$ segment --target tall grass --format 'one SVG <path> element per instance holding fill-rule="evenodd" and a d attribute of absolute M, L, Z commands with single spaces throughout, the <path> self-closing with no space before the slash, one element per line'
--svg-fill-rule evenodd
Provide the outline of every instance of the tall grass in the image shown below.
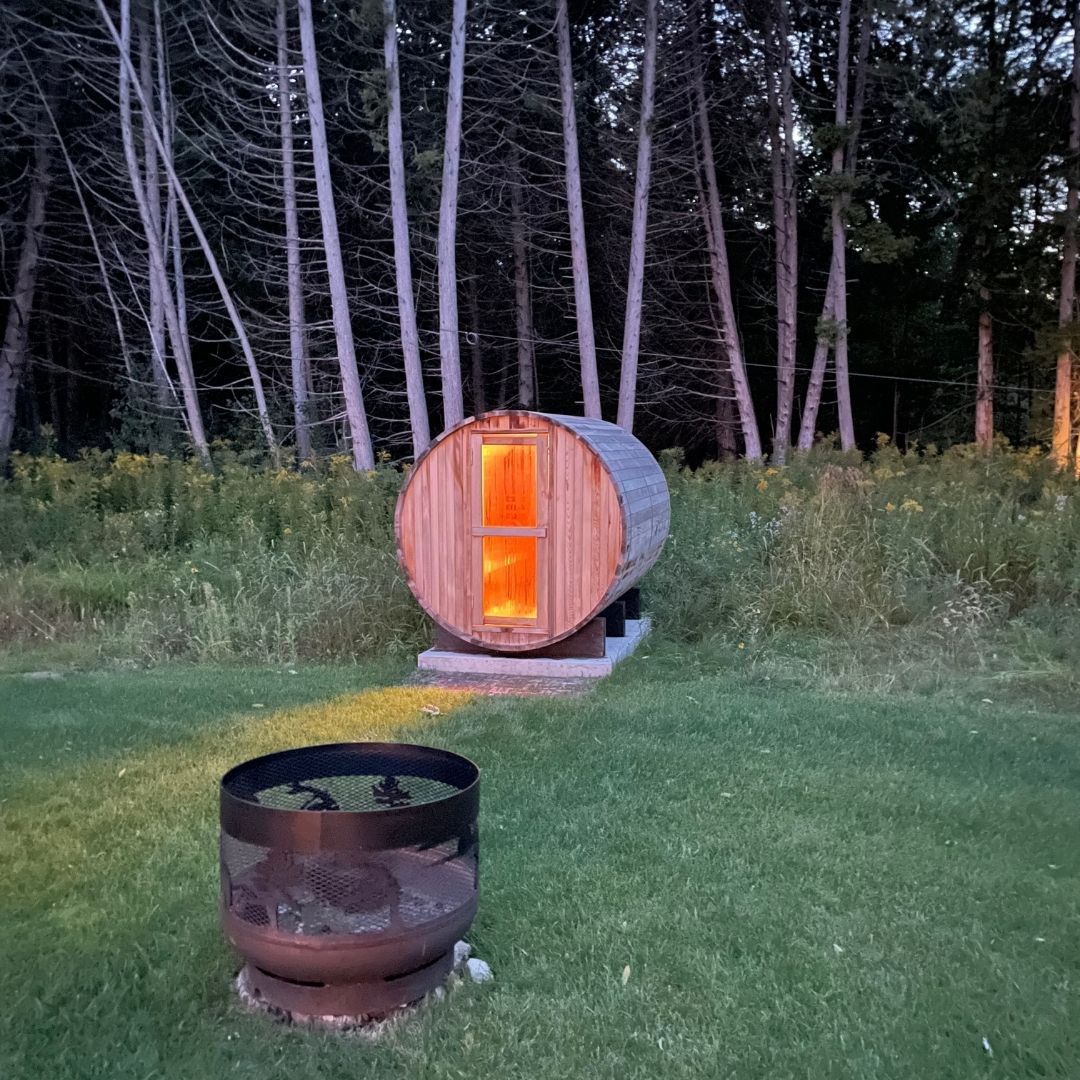
<path fill-rule="evenodd" d="M 344 658 L 412 649 L 426 639 L 424 620 L 406 588 L 395 557 L 392 520 L 403 472 L 389 463 L 358 476 L 343 456 L 297 472 L 256 468 L 220 446 L 212 474 L 190 461 L 155 456 L 85 452 L 79 459 L 15 456 L 12 479 L 0 482 L 0 643 L 88 639 L 105 653 L 152 662 L 164 658 L 290 660 Z M 663 457 L 672 496 L 672 534 L 664 554 L 646 582 L 646 598 L 664 632 L 691 642 L 719 636 L 746 641 L 793 629 L 852 636 L 876 627 L 924 625 L 940 635 L 967 633 L 1017 618 L 1065 625 L 1080 605 L 1080 491 L 1037 452 L 1000 448 L 986 458 L 969 448 L 902 454 L 884 442 L 869 460 L 820 449 L 782 470 L 743 463 L 684 468 L 675 453 Z"/>
<path fill-rule="evenodd" d="M 301 472 L 255 469 L 220 447 L 213 474 L 192 462 L 147 455 L 86 453 L 76 460 L 16 457 L 12 479 L 0 486 L 0 640 L 41 640 L 93 633 L 108 652 L 150 660 L 174 656 L 287 660 L 354 657 L 412 647 L 422 636 L 423 621 L 401 577 L 393 548 L 393 505 L 402 474 L 388 465 L 358 476 L 342 456 Z"/>
<path fill-rule="evenodd" d="M 1080 490 L 1072 479 L 1059 477 L 1039 451 L 1001 448 L 987 458 L 968 446 L 937 452 L 902 454 L 884 440 L 869 460 L 820 449 L 782 470 L 763 466 L 711 464 L 690 472 L 672 454 L 665 460 L 673 508 L 672 538 L 649 582 L 669 632 L 691 640 L 722 634 L 746 638 L 790 627 L 850 635 L 870 628 L 923 623 L 947 631 L 970 629 L 1049 609 L 1074 611 L 1080 599 Z"/>

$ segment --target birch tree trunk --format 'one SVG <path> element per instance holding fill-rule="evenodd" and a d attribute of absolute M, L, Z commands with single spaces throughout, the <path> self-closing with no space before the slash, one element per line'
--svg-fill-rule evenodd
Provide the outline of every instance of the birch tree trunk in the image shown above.
<path fill-rule="evenodd" d="M 154 56 L 150 31 L 145 19 L 141 16 L 138 20 L 140 79 L 144 98 L 151 103 L 151 108 L 143 111 L 143 145 L 145 190 L 151 226 L 160 245 L 162 234 L 162 217 L 160 179 L 157 151 L 152 137 L 154 88 L 153 70 Z M 149 282 L 149 306 L 148 319 L 150 339 L 150 360 L 156 400 L 159 407 L 163 409 L 170 405 L 169 380 L 166 357 L 164 299 L 161 293 L 161 281 L 152 273 Z"/>
<path fill-rule="evenodd" d="M 705 178 L 704 198 L 702 208 L 709 253 L 712 284 L 717 303 L 724 348 L 727 354 L 746 458 L 752 461 L 762 457 L 761 442 L 738 331 L 731 289 L 730 274 L 706 101 L 700 44 L 696 27 L 693 35 L 694 91 L 696 106 L 697 145 Z"/>
<path fill-rule="evenodd" d="M 578 340 L 581 368 L 581 376 L 585 416 L 601 419 L 601 409 L 585 230 L 574 96 L 574 89 L 567 0 L 555 0 L 555 25 L 558 50 L 566 180 Z"/>
<path fill-rule="evenodd" d="M 311 0 L 298 0 L 299 17 L 309 121 L 318 199 L 329 282 L 339 365 L 345 400 L 345 411 L 351 437 L 353 463 L 357 472 L 374 469 L 374 456 L 356 361 L 354 341 L 337 222 L 319 75 Z"/>
<path fill-rule="evenodd" d="M 645 0 L 645 35 L 642 65 L 641 101 L 631 240 L 623 339 L 617 423 L 632 433 L 635 411 L 642 310 L 654 111 L 654 91 L 657 45 L 657 0 Z"/>
<path fill-rule="evenodd" d="M 992 316 L 989 309 L 990 293 L 986 287 L 982 287 L 979 292 L 982 308 L 979 315 L 978 330 L 978 350 L 977 387 L 975 417 L 975 441 L 979 451 L 987 453 L 991 451 L 993 442 L 993 376 L 994 372 L 992 330 Z"/>
<path fill-rule="evenodd" d="M 1059 324 L 1062 334 L 1057 357 L 1052 440 L 1052 458 L 1059 469 L 1067 468 L 1071 450 L 1071 424 L 1073 381 L 1073 360 L 1075 353 L 1075 313 L 1077 250 L 1077 215 L 1080 199 L 1078 171 L 1080 154 L 1080 3 L 1074 8 L 1071 107 L 1067 200 L 1064 228 L 1064 240 L 1059 301 Z"/>
<path fill-rule="evenodd" d="M 29 328 L 44 240 L 45 209 L 50 181 L 48 147 L 43 134 L 40 130 L 36 138 L 35 157 L 20 252 L 6 318 L 3 341 L 0 347 L 0 470 L 6 466 L 13 436 L 19 387 L 27 365 Z"/>
<path fill-rule="evenodd" d="M 837 280 L 831 260 L 822 312 L 819 320 L 813 361 L 803 408 L 797 445 L 800 451 L 807 451 L 812 448 L 820 405 L 829 351 L 833 340 L 834 299 Z M 858 146 L 865 95 L 869 52 L 873 23 L 870 0 L 866 1 L 863 8 L 855 83 L 855 89 L 847 140 L 847 153 L 844 167 L 849 187 L 853 187 L 857 170 Z M 844 191 L 845 211 L 850 204 L 851 191 Z"/>
<path fill-rule="evenodd" d="M 439 329 L 444 431 L 460 422 L 464 417 L 458 317 L 456 254 L 456 235 L 461 139 L 467 0 L 453 0 L 449 77 L 438 239 Z"/>
<path fill-rule="evenodd" d="M 297 459 L 301 462 L 312 459 L 309 399 L 310 369 L 306 352 L 305 309 L 302 276 L 291 100 L 291 89 L 286 0 L 278 0 L 276 18 L 278 85 L 282 171 L 282 196 L 285 225 L 288 311 L 293 411 Z"/>
<path fill-rule="evenodd" d="M 175 302 L 168 281 L 161 231 L 154 229 L 152 215 L 136 154 L 131 105 L 131 84 L 135 76 L 130 56 L 131 23 L 130 0 L 121 0 L 121 22 L 119 34 L 99 0 L 99 8 L 120 52 L 118 86 L 121 138 L 128 175 L 147 247 L 150 277 L 157 281 L 157 296 L 160 300 L 181 387 L 186 428 L 194 450 L 204 466 L 210 468 L 211 460 L 190 355 L 186 347 L 186 338 L 182 332 Z M 164 146 L 158 142 L 156 128 L 151 122 L 151 137 L 156 150 L 164 151 Z"/>
<path fill-rule="evenodd" d="M 173 270 L 172 287 L 186 364 L 191 367 L 191 353 L 181 232 L 175 187 L 170 183 L 167 187 L 165 219 L 166 224 L 164 241 L 166 266 L 171 255 Z M 172 104 L 165 51 L 165 40 L 162 25 L 160 0 L 153 0 L 157 59 L 159 111 L 162 118 L 162 141 L 164 157 L 171 169 L 174 162 L 173 145 L 175 125 L 175 111 Z"/>
<path fill-rule="evenodd" d="M 387 82 L 388 112 L 387 122 L 389 169 L 399 321 L 414 457 L 418 457 L 430 444 L 430 431 L 419 344 L 412 275 L 403 144 L 395 0 L 384 0 L 384 54 Z"/>
<path fill-rule="evenodd" d="M 846 229 L 845 218 L 846 202 L 840 181 L 844 174 L 844 143 L 838 138 L 832 156 L 832 175 L 837 186 L 833 193 L 831 216 L 832 246 L 832 269 L 835 279 L 833 299 L 835 367 L 841 448 L 847 450 L 855 448 L 855 440 L 849 381 L 846 268 Z M 835 122 L 838 133 L 844 129 L 848 120 L 848 65 L 851 0 L 841 0 L 838 52 Z"/>
<path fill-rule="evenodd" d="M 278 447 L 267 407 L 261 376 L 241 317 L 222 274 L 218 262 L 177 174 L 157 125 L 151 121 L 152 137 L 166 171 L 170 185 L 182 207 L 199 244 L 231 321 L 248 368 L 260 423 L 268 449 L 275 460 L 278 456 Z M 127 97 L 127 123 L 122 122 L 122 130 L 125 134 L 125 144 L 132 143 L 132 159 L 129 163 L 134 188 L 138 188 L 138 164 L 133 156 L 134 150 L 131 132 L 129 80 L 134 83 L 144 113 L 152 108 L 138 83 L 130 55 L 130 0 L 121 0 L 121 26 L 126 29 L 127 38 L 118 32 L 102 0 L 96 0 L 96 6 L 120 53 L 122 79 L 124 92 L 121 97 Z M 136 194 L 149 243 L 148 212 L 143 191 L 143 198 Z M 155 260 L 160 265 L 160 278 L 163 290 L 168 286 L 160 250 Z M 168 324 L 168 302 L 165 318 Z"/>
<path fill-rule="evenodd" d="M 835 286 L 836 279 L 830 268 L 822 314 L 820 318 L 811 370 L 802 412 L 797 446 L 800 451 L 808 451 L 813 447 L 817 418 L 819 413 L 830 344 L 829 327 L 833 318 Z"/>
<path fill-rule="evenodd" d="M 774 32 L 777 56 L 775 85 L 772 72 L 767 73 L 772 157 L 775 240 L 777 328 L 777 409 L 773 445 L 773 458 L 779 465 L 785 462 L 791 439 L 795 384 L 797 321 L 797 195 L 796 188 L 792 76 L 790 56 L 787 0 L 777 0 L 777 21 Z"/>
<path fill-rule="evenodd" d="M 515 314 L 518 384 L 518 404 L 525 409 L 534 408 L 536 400 L 536 376 L 528 241 L 522 199 L 523 181 L 517 144 L 512 144 L 510 188 L 512 241 L 515 291 Z"/>

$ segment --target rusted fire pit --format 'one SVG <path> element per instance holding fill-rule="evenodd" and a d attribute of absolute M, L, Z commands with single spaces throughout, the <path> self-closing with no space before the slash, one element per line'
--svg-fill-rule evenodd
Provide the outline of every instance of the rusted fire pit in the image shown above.
<path fill-rule="evenodd" d="M 343 743 L 289 750 L 253 759 L 225 773 L 220 789 L 221 920 L 224 934 L 246 961 L 243 981 L 252 995 L 285 1012 L 315 1016 L 380 1017 L 419 998 L 442 982 L 451 970 L 454 944 L 467 933 L 477 907 L 479 771 L 471 761 L 446 751 L 409 744 Z"/>

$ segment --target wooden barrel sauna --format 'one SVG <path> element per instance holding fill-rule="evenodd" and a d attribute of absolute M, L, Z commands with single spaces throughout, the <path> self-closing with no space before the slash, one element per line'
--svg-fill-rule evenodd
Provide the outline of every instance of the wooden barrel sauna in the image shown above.
<path fill-rule="evenodd" d="M 656 561 L 668 533 L 670 508 L 666 479 L 651 453 L 626 430 L 601 420 L 525 411 L 497 411 L 471 418 L 440 436 L 416 462 L 399 497 L 394 518 L 398 551 L 410 588 L 426 612 L 451 635 L 483 648 L 510 653 L 539 649 L 572 635 L 633 586 Z"/>

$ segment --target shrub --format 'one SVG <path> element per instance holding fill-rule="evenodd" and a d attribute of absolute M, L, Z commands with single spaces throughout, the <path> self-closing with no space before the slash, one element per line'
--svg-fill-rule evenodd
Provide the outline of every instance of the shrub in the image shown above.
<path fill-rule="evenodd" d="M 999 447 L 993 455 L 980 455 L 971 447 L 901 453 L 884 440 L 868 461 L 826 449 L 797 457 L 790 467 L 779 469 L 745 463 L 713 464 L 691 473 L 669 456 L 667 466 L 673 509 L 672 536 L 650 582 L 658 620 L 667 632 L 693 641 L 723 632 L 747 637 L 791 627 L 809 627 L 836 633 L 859 633 L 867 627 L 923 622 L 938 627 L 951 609 L 954 625 L 965 618 L 986 626 L 1039 604 L 1075 604 L 1080 596 L 1080 493 L 1073 479 L 1057 474 L 1041 452 Z"/>
<path fill-rule="evenodd" d="M 219 445 L 213 474 L 193 462 L 148 455 L 87 453 L 75 461 L 15 456 L 12 480 L 0 484 L 0 559 L 7 570 L 0 594 L 0 638 L 36 640 L 95 632 L 106 650 L 151 659 L 166 657 L 279 659 L 351 657 L 413 647 L 422 639 L 424 620 L 410 596 L 397 566 L 393 538 L 393 506 L 402 473 L 388 465 L 358 476 L 343 457 L 300 472 L 252 468 Z"/>
<path fill-rule="evenodd" d="M 414 648 L 426 640 L 425 621 L 406 587 L 395 556 L 392 515 L 403 472 L 387 463 L 360 475 L 340 455 L 296 472 L 252 466 L 219 444 L 213 474 L 191 461 L 157 455 L 87 452 L 75 460 L 14 455 L 12 479 L 0 482 L 0 641 L 93 637 L 106 652 L 153 661 L 162 658 L 293 660 L 345 658 Z M 672 532 L 663 555 L 645 583 L 646 601 L 666 635 L 693 641 L 715 636 L 750 639 L 796 628 L 854 635 L 874 626 L 923 625 L 937 634 L 970 633 L 1021 614 L 1075 609 L 1080 602 L 1080 494 L 1074 480 L 1056 474 L 1041 453 L 1000 448 L 986 457 L 967 447 L 902 454 L 885 441 L 868 460 L 822 448 L 782 469 L 747 463 L 712 463 L 691 471 L 674 452 L 662 456 L 672 498 Z"/>

